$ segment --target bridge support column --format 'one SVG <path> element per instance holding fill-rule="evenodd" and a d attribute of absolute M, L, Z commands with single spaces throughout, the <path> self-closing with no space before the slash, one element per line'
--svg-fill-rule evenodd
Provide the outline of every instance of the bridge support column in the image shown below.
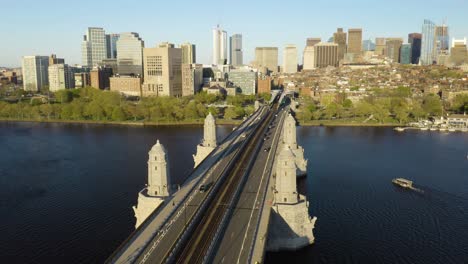
<path fill-rule="evenodd" d="M 194 161 L 194 168 L 196 168 L 217 146 L 216 134 L 216 123 L 215 119 L 211 113 L 209 113 L 205 120 L 204 127 L 204 139 L 202 143 L 198 145 L 197 146 L 197 150 L 196 155 L 193 155 Z"/>
<path fill-rule="evenodd" d="M 137 206 L 132 206 L 135 213 L 136 221 L 135 227 L 138 228 L 140 224 L 144 222 L 148 216 L 162 204 L 167 197 L 171 195 L 169 172 L 168 161 L 166 155 L 166 151 L 162 144 L 158 141 L 152 148 L 149 153 L 148 166 L 148 183 L 146 187 L 139 192 Z"/>

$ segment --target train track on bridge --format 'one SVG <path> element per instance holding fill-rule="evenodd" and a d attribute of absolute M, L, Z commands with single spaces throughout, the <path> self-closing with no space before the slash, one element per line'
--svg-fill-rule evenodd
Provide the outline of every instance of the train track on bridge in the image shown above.
<path fill-rule="evenodd" d="M 253 162 L 267 127 L 271 122 L 275 111 L 270 110 L 268 114 L 263 120 L 246 146 L 242 151 L 232 170 L 230 170 L 225 183 L 215 196 L 204 215 L 196 226 L 189 240 L 187 240 L 181 251 L 175 253 L 173 258 L 169 259 L 168 263 L 200 263 L 209 262 L 210 258 L 210 254 L 216 246 L 216 242 L 223 230 L 223 220 L 226 219 L 236 199 Z M 277 108 L 277 102 L 272 106 L 273 110 Z"/>

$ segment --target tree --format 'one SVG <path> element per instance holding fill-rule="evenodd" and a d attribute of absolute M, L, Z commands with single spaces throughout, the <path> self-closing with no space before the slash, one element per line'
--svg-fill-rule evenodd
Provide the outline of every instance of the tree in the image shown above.
<path fill-rule="evenodd" d="M 55 93 L 55 97 L 57 101 L 57 102 L 62 103 L 68 103 L 72 101 L 73 99 L 73 93 L 68 90 L 60 90 L 56 92 Z"/>
<path fill-rule="evenodd" d="M 216 117 L 217 116 L 219 115 L 219 109 L 216 107 L 211 106 L 211 107 L 208 108 L 208 112 L 212 113 L 212 115 Z"/>
<path fill-rule="evenodd" d="M 388 116 L 389 116 L 389 112 L 387 108 L 385 106 L 378 104 L 377 104 L 373 106 L 373 114 L 375 118 L 375 119 L 381 123 L 383 123 Z"/>
<path fill-rule="evenodd" d="M 371 115 L 373 111 L 372 106 L 371 104 L 365 101 L 360 101 L 353 109 L 354 115 L 363 117 Z"/>
<path fill-rule="evenodd" d="M 314 102 L 309 102 L 311 103 L 307 105 L 307 108 L 310 113 L 312 113 L 316 111 L 317 109 L 317 107 Z"/>
<path fill-rule="evenodd" d="M 70 104 L 65 104 L 62 108 L 60 114 L 60 118 L 66 120 L 68 120 L 73 118 L 73 106 Z"/>
<path fill-rule="evenodd" d="M 456 112 L 459 113 L 463 113 L 468 112 L 468 94 L 460 94 L 462 95 L 457 95 L 453 100 L 451 104 L 451 109 Z"/>
<path fill-rule="evenodd" d="M 342 104 L 344 108 L 348 109 L 352 108 L 353 104 L 351 100 L 350 99 L 346 99 L 342 102 L 344 103 Z"/>
<path fill-rule="evenodd" d="M 49 104 L 43 104 L 39 106 L 39 110 L 41 114 L 46 116 L 48 120 L 49 118 L 50 120 L 50 117 L 53 112 L 53 107 Z"/>
<path fill-rule="evenodd" d="M 185 118 L 190 120 L 197 119 L 199 116 L 196 103 L 193 101 L 192 101 L 183 108 Z"/>
<path fill-rule="evenodd" d="M 225 109 L 224 116 L 225 119 L 234 119 L 238 118 L 238 116 L 234 108 L 235 107 L 229 107 Z"/>
<path fill-rule="evenodd" d="M 341 105 L 334 102 L 331 102 L 326 108 L 324 112 L 326 120 L 327 119 L 331 119 L 334 117 L 338 118 L 342 115 L 343 109 L 343 108 Z"/>
<path fill-rule="evenodd" d="M 438 97 L 434 95 L 428 95 L 424 97 L 422 107 L 424 111 L 428 114 L 432 116 L 441 116 L 443 111 L 441 102 L 439 98 L 440 97 Z"/>
<path fill-rule="evenodd" d="M 115 121 L 125 121 L 127 118 L 125 113 L 122 109 L 121 107 L 115 107 L 112 113 L 112 120 Z"/>
<path fill-rule="evenodd" d="M 104 119 L 105 115 L 103 108 L 95 101 L 93 101 L 91 102 L 85 106 L 84 111 L 85 116 L 90 119 L 97 120 L 99 121 L 100 120 Z"/>
<path fill-rule="evenodd" d="M 312 118 L 312 114 L 313 116 L 312 112 L 308 111 L 298 111 L 296 117 L 299 119 L 297 120 L 304 121 L 310 121 Z"/>
<path fill-rule="evenodd" d="M 408 121 L 410 114 L 410 110 L 407 104 L 400 104 L 396 106 L 395 107 L 393 111 L 394 111 L 396 119 L 398 120 L 400 124 L 405 123 Z"/>

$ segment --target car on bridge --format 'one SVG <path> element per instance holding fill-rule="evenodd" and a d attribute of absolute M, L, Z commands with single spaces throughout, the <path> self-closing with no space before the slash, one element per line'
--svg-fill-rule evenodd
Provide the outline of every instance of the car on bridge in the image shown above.
<path fill-rule="evenodd" d="M 205 192 L 210 189 L 210 188 L 213 184 L 213 182 L 209 182 L 209 183 L 204 184 L 200 186 L 199 190 L 201 193 Z"/>

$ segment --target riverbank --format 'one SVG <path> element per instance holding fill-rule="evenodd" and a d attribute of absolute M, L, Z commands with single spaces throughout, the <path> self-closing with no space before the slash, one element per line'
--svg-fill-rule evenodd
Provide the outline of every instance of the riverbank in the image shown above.
<path fill-rule="evenodd" d="M 1 118 L 0 122 L 21 122 L 44 123 L 50 123 L 73 124 L 94 124 L 98 125 L 129 126 L 139 126 L 143 127 L 148 126 L 200 126 L 204 124 L 204 120 L 180 121 L 164 121 L 158 122 L 120 121 L 104 121 L 82 120 L 60 120 L 38 119 L 9 119 Z M 231 120 L 217 119 L 216 121 L 217 125 L 239 125 L 243 120 Z"/>
<path fill-rule="evenodd" d="M 299 121 L 300 126 L 323 126 L 336 127 L 340 126 L 347 127 L 394 127 L 401 126 L 400 124 L 392 123 L 367 123 L 354 121 L 346 120 L 313 120 L 309 121 Z"/>
<path fill-rule="evenodd" d="M 105 121 L 83 120 L 66 120 L 44 119 L 10 119 L 0 118 L 0 122 L 22 122 L 45 123 L 81 124 L 113 125 L 122 126 L 196 126 L 202 126 L 205 120 L 177 121 L 146 122 L 144 121 Z M 347 120 L 312 120 L 307 122 L 299 121 L 300 126 L 317 126 L 340 127 L 338 126 L 347 127 L 394 127 L 401 126 L 400 124 L 390 123 L 366 123 Z M 216 121 L 217 125 L 239 125 L 243 120 L 233 120 L 217 119 Z"/>

